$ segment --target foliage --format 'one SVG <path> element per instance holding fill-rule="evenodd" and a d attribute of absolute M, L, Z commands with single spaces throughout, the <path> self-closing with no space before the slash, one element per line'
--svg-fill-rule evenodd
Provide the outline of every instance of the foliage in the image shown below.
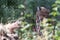
<path fill-rule="evenodd" d="M 34 26 L 36 26 L 35 21 L 36 20 L 36 9 L 38 5 L 40 7 L 43 6 L 47 8 L 50 10 L 50 14 L 49 14 L 51 17 L 50 19 L 56 19 L 57 22 L 58 22 L 58 19 L 60 20 L 59 17 L 60 14 L 59 13 L 60 13 L 60 9 L 59 8 L 60 8 L 60 0 L 0 0 L 0 22 L 7 23 L 7 22 L 11 22 L 11 20 L 16 20 L 20 18 L 22 18 L 22 23 L 21 26 L 23 27 L 17 31 L 19 31 L 19 35 L 21 35 L 22 38 L 23 38 L 23 36 L 26 37 L 27 36 L 28 37 L 27 35 L 27 32 L 31 32 L 31 34 L 33 34 L 33 31 L 32 31 L 33 29 L 32 29 Z M 57 23 L 57 27 L 60 26 L 60 25 L 58 25 L 59 23 Z M 49 25 L 50 27 L 52 27 L 52 25 Z M 51 20 L 48 20 L 48 21 L 51 21 Z M 22 36 L 22 35 L 24 35 Z M 59 12 L 58 11 L 59 11 Z M 51 15 L 52 15 L 52 16 Z M 23 17 L 23 18 L 22 17 Z M 52 29 L 51 29 L 52 30 Z M 21 35 L 22 34 L 22 35 Z M 34 36 L 35 36 L 35 35 Z M 59 36 L 58 36 L 59 37 Z M 31 39 L 30 40 L 31 40 Z"/>

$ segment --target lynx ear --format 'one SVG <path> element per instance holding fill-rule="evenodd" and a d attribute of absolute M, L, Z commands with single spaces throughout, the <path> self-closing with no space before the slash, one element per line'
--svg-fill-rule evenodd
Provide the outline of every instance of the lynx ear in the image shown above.
<path fill-rule="evenodd" d="M 47 12 L 50 13 L 50 11 L 51 10 L 47 9 Z"/>

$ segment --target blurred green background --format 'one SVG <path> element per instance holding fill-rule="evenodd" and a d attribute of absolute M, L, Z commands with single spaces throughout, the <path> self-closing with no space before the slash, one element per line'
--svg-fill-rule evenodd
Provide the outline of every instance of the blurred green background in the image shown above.
<path fill-rule="evenodd" d="M 4 23 L 5 25 L 5 23 L 13 21 L 19 19 L 19 18 L 23 20 L 20 21 L 22 21 L 22 25 L 21 23 L 22 28 L 18 30 L 19 35 L 21 39 L 23 38 L 24 39 L 25 38 L 27 40 L 26 38 L 28 37 L 27 34 L 28 33 L 29 34 L 30 32 L 31 36 L 35 36 L 31 33 L 33 33 L 32 28 L 37 25 L 35 25 L 36 15 L 36 13 L 37 9 L 36 11 L 37 6 L 41 7 L 42 6 L 48 8 L 50 10 L 50 14 L 48 15 L 52 16 L 49 18 L 52 19 L 52 18 L 56 20 L 57 24 L 56 25 L 57 31 L 56 35 L 58 35 L 54 37 L 56 37 L 56 40 L 60 40 L 60 0 L 0 0 L 0 22 Z M 34 39 L 33 38 L 33 37 L 29 39 L 30 40 Z"/>

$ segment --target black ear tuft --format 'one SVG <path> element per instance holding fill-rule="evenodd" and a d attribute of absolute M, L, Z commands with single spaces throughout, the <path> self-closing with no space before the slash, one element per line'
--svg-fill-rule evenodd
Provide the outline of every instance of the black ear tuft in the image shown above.
<path fill-rule="evenodd" d="M 17 40 L 18 38 L 19 37 L 15 37 L 13 38 Z"/>
<path fill-rule="evenodd" d="M 7 39 L 2 39 L 5 40 Z"/>

